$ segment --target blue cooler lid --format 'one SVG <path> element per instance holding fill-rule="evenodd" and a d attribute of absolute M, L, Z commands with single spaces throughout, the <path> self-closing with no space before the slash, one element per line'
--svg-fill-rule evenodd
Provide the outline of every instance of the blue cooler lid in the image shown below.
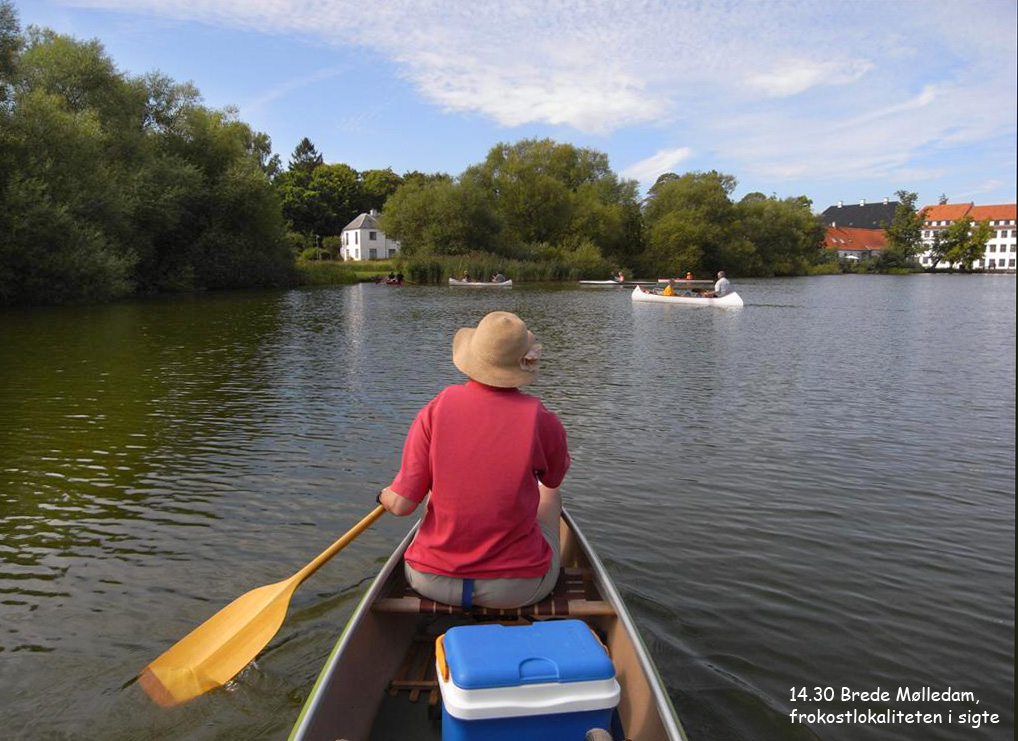
<path fill-rule="evenodd" d="M 453 627 L 444 636 L 444 650 L 451 679 L 457 687 L 464 689 L 480 689 L 554 682 L 562 683 L 609 679 L 615 676 L 614 667 L 603 646 L 584 622 L 577 620 L 537 622 L 529 626 L 513 627 L 496 624 Z"/>

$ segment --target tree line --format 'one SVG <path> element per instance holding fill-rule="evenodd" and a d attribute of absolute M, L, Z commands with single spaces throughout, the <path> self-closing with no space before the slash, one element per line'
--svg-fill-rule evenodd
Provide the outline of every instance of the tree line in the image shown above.
<path fill-rule="evenodd" d="M 208 108 L 192 83 L 178 83 L 157 72 L 136 76 L 119 71 L 98 40 L 83 41 L 33 26 L 24 31 L 9 0 L 0 0 L 0 304 L 93 301 L 172 290 L 291 285 L 301 280 L 295 260 L 310 247 L 324 246 L 337 254 L 341 229 L 362 211 L 381 210 L 383 230 L 402 243 L 402 260 L 439 260 L 472 255 L 492 264 L 504 261 L 535 277 L 602 277 L 619 268 L 642 275 L 729 272 L 735 275 L 801 275 L 822 260 L 823 227 L 806 197 L 782 198 L 755 193 L 734 201 L 735 177 L 713 171 L 662 175 L 643 199 L 636 182 L 616 175 L 604 153 L 542 138 L 495 145 L 483 160 L 459 174 L 409 172 L 399 176 L 390 169 L 357 171 L 343 163 L 329 164 L 307 138 L 296 147 L 285 170 L 268 137 L 240 120 L 236 110 Z"/>
<path fill-rule="evenodd" d="M 620 178 L 610 169 L 606 154 L 545 139 L 493 146 L 484 161 L 470 167 L 460 177 L 410 184 L 397 189 L 387 201 L 381 225 L 388 235 L 401 241 L 405 258 L 463 255 L 479 251 L 521 261 L 560 261 L 591 278 L 620 268 L 645 275 L 711 274 L 722 268 L 736 275 L 802 275 L 823 259 L 824 226 L 805 197 L 781 198 L 754 192 L 734 202 L 735 177 L 713 171 L 662 175 L 642 200 L 635 181 Z"/>
<path fill-rule="evenodd" d="M 97 40 L 81 41 L 33 26 L 22 32 L 11 3 L 0 2 L 0 304 L 93 301 L 163 290 L 287 284 L 296 279 L 277 193 L 267 177 L 272 154 L 269 138 L 239 120 L 235 111 L 209 109 L 191 84 L 178 84 L 159 72 L 135 77 L 119 71 Z"/>

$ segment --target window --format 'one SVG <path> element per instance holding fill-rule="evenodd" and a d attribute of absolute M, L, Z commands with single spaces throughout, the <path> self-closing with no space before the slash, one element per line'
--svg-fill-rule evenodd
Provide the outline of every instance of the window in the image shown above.
<path fill-rule="evenodd" d="M 988 247 L 988 251 L 991 252 L 996 252 L 996 245 L 991 243 Z"/>
<path fill-rule="evenodd" d="M 1016 262 L 1014 258 L 1013 258 L 1009 260 L 1009 267 L 1015 267 L 1015 262 Z"/>
<path fill-rule="evenodd" d="M 369 231 L 369 241 L 376 241 L 377 235 L 376 237 L 377 233 L 374 231 Z"/>
<path fill-rule="evenodd" d="M 369 250 L 369 259 L 372 260 L 377 260 L 377 249 L 373 248 Z"/>
<path fill-rule="evenodd" d="M 993 269 L 996 267 L 996 262 L 993 258 L 988 261 L 988 268 Z"/>
<path fill-rule="evenodd" d="M 388 257 L 391 258 L 395 256 L 396 254 L 396 250 L 394 249 L 389 249 L 388 252 Z"/>

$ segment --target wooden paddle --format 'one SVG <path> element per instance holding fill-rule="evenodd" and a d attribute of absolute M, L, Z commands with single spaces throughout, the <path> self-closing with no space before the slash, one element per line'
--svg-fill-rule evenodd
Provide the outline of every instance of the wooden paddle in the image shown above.
<path fill-rule="evenodd" d="M 344 535 L 289 579 L 255 589 L 234 600 L 174 645 L 146 667 L 139 676 L 139 683 L 149 696 L 161 706 L 167 707 L 182 703 L 229 681 L 260 652 L 276 633 L 284 620 L 292 593 L 303 581 L 365 530 L 386 511 L 380 504 Z"/>

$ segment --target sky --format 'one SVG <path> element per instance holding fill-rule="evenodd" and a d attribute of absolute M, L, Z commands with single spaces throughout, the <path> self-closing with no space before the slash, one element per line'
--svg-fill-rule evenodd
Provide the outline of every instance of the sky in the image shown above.
<path fill-rule="evenodd" d="M 1015 203 L 1016 195 L 1018 4 L 1013 0 L 662 0 L 515 0 L 374 0 L 13 0 L 23 26 L 37 24 L 80 39 L 99 38 L 120 70 L 133 75 L 158 70 L 181 82 L 193 81 L 210 107 L 237 106 L 241 119 L 269 135 L 284 164 L 301 138 L 308 136 L 329 163 L 342 162 L 358 169 L 460 173 L 498 143 L 544 137 L 605 152 L 615 172 L 638 181 L 644 193 L 663 172 L 720 170 L 738 178 L 737 198 L 749 192 L 810 197 L 817 212 L 836 203 L 876 202 L 902 189 L 918 192 L 920 204 L 932 204 L 944 193 L 952 202 Z"/>

